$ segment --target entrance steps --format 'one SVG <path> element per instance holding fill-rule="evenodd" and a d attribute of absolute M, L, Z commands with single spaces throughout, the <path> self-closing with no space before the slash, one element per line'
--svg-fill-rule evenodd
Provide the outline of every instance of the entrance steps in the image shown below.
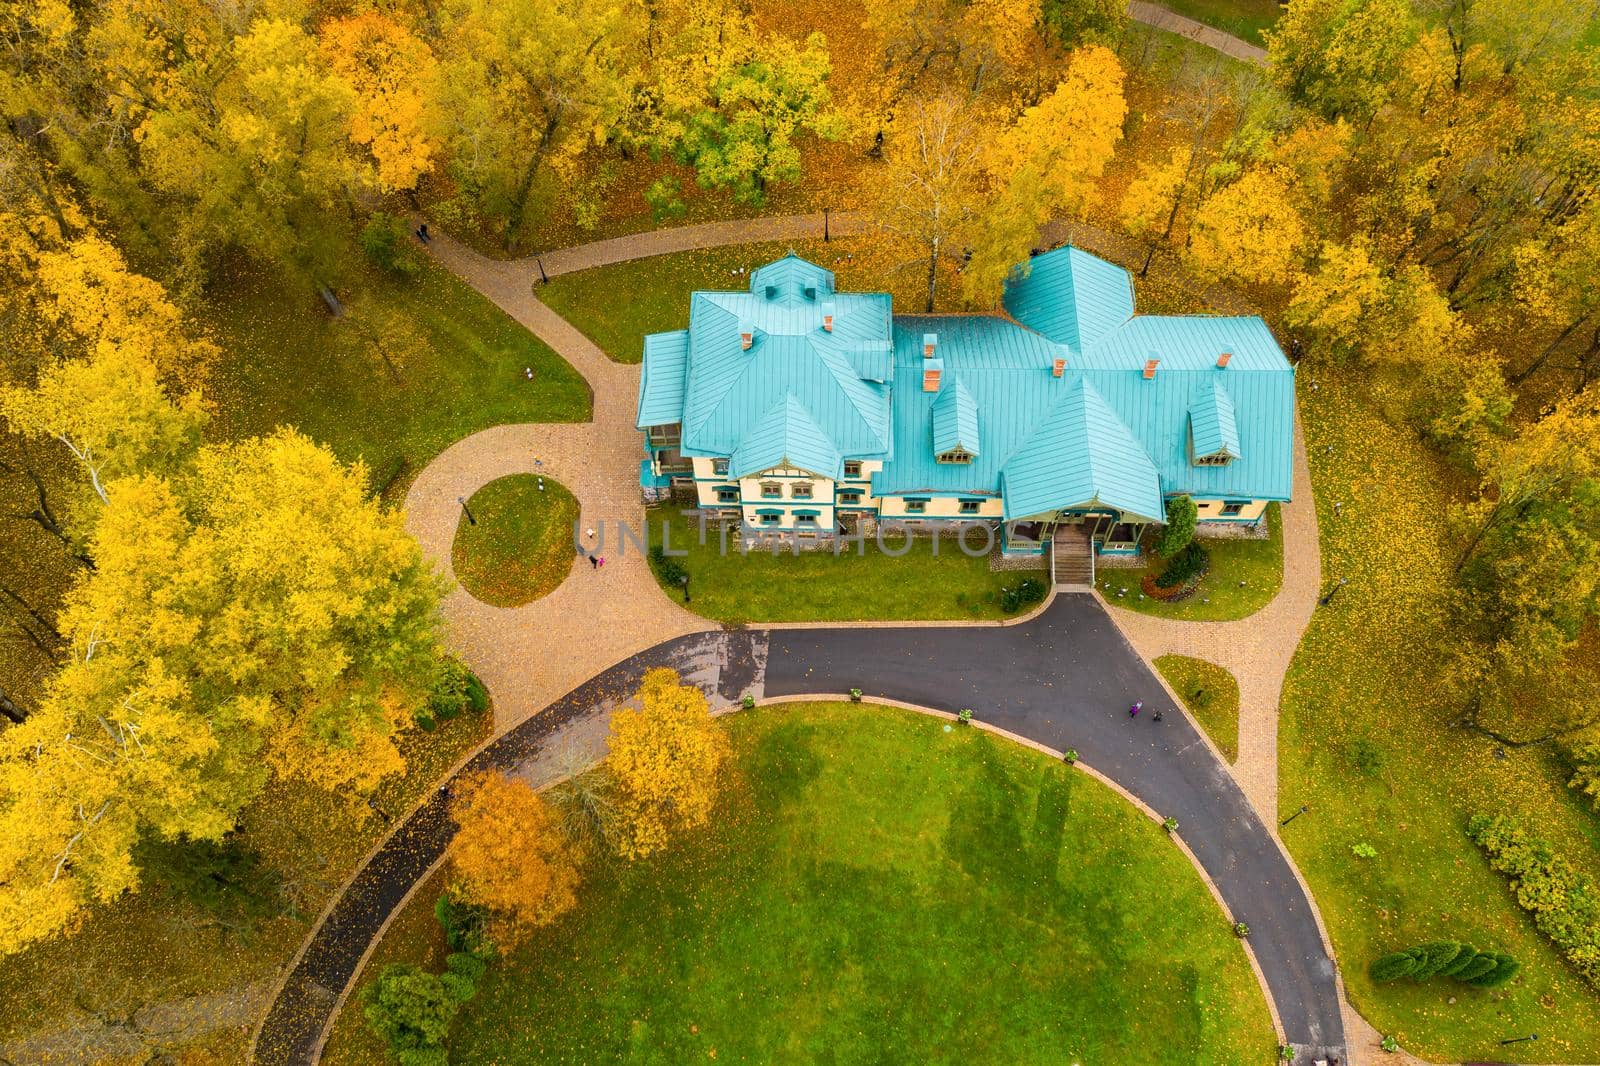
<path fill-rule="evenodd" d="M 1058 526 L 1052 537 L 1051 559 L 1055 585 L 1093 586 L 1095 564 L 1092 544 L 1085 528 L 1077 525 Z"/>

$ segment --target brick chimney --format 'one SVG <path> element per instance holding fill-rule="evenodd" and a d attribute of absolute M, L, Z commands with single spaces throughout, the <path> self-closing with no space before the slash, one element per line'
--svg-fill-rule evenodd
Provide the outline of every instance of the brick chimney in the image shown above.
<path fill-rule="evenodd" d="M 1067 360 L 1062 357 L 1056 357 L 1053 362 L 1052 373 L 1055 378 L 1063 378 Z"/>
<path fill-rule="evenodd" d="M 1155 376 L 1160 360 L 1156 358 L 1148 358 L 1144 365 L 1143 372 L 1143 378 L 1146 380 L 1152 380 Z"/>
<path fill-rule="evenodd" d="M 923 376 L 923 392 L 928 393 L 935 393 L 940 390 L 942 374 L 942 360 L 930 359 L 925 365 Z"/>
<path fill-rule="evenodd" d="M 740 335 L 741 349 L 747 351 L 753 347 L 754 334 L 753 324 L 747 320 L 741 320 L 739 327 Z"/>
<path fill-rule="evenodd" d="M 831 333 L 833 331 L 834 319 L 834 305 L 831 301 L 823 304 L 822 309 L 822 328 L 826 331 Z"/>
<path fill-rule="evenodd" d="M 930 359 L 934 357 L 937 343 L 937 333 L 924 333 L 923 342 L 923 358 Z"/>
<path fill-rule="evenodd" d="M 1216 364 L 1218 369 L 1224 369 L 1228 367 L 1232 357 L 1232 353 L 1228 351 L 1223 351 L 1218 357 Z"/>

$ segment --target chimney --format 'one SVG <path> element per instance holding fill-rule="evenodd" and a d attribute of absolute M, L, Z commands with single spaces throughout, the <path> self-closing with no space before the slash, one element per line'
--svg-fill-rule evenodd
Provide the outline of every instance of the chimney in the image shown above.
<path fill-rule="evenodd" d="M 940 392 L 942 372 L 942 360 L 930 359 L 925 365 L 923 376 L 923 392 L 928 393 Z"/>
<path fill-rule="evenodd" d="M 923 342 L 923 358 L 930 359 L 934 357 L 937 341 L 937 333 L 924 333 Z"/>
<path fill-rule="evenodd" d="M 823 304 L 822 309 L 822 328 L 826 331 L 831 333 L 833 331 L 834 319 L 834 305 L 831 301 Z"/>
<path fill-rule="evenodd" d="M 1062 357 L 1056 357 L 1053 362 L 1052 373 L 1055 378 L 1063 378 L 1066 366 L 1066 359 Z"/>
<path fill-rule="evenodd" d="M 1223 351 L 1218 357 L 1216 365 L 1218 369 L 1224 369 L 1228 367 L 1232 357 L 1232 353 L 1228 351 Z"/>
<path fill-rule="evenodd" d="M 747 320 L 741 320 L 739 327 L 740 335 L 741 349 L 747 351 L 753 347 L 754 334 L 753 324 Z"/>
<path fill-rule="evenodd" d="M 1152 356 L 1146 360 L 1143 370 L 1143 378 L 1146 380 L 1152 380 L 1155 376 L 1160 360 Z"/>

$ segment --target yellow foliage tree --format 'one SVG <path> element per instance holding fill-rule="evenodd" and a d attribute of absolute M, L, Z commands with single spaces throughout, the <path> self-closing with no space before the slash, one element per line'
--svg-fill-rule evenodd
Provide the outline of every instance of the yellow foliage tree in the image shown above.
<path fill-rule="evenodd" d="M 91 542 L 97 569 L 81 573 L 58 620 L 72 659 L 49 683 L 37 713 L 0 735 L 0 932 L 0 953 L 65 928 L 83 904 L 113 897 L 138 883 L 130 848 L 143 835 L 219 840 L 273 772 L 357 797 L 403 765 L 392 739 L 424 698 L 438 664 L 438 582 L 397 517 L 367 497 L 365 470 L 346 466 L 305 438 L 286 430 L 268 438 L 203 449 L 183 472 L 169 480 L 146 475 L 112 481 Z"/>
<path fill-rule="evenodd" d="M 483 907 L 490 911 L 489 936 L 501 950 L 513 948 L 529 931 L 548 924 L 575 905 L 582 854 L 561 834 L 544 800 L 524 781 L 492 771 L 465 778 L 456 788 L 450 810 L 459 827 L 451 848 L 452 892 L 463 901 Z"/>
<path fill-rule="evenodd" d="M 332 69 L 350 85 L 356 102 L 350 113 L 350 138 L 370 150 L 376 170 L 376 185 L 383 193 L 412 189 L 432 165 L 437 149 L 432 132 L 438 122 L 429 112 L 437 91 L 432 84 L 437 72 L 437 63 L 427 44 L 402 25 L 374 10 L 327 22 L 320 31 L 321 51 Z"/>
<path fill-rule="evenodd" d="M 1181 145 L 1173 149 L 1165 162 L 1141 163 L 1137 176 L 1129 184 L 1118 206 L 1119 219 L 1125 231 L 1146 243 L 1146 254 L 1138 276 L 1146 276 L 1157 247 L 1170 236 L 1195 164 L 1196 155 L 1190 146 Z"/>
<path fill-rule="evenodd" d="M 612 718 L 606 764 L 618 787 L 615 845 L 620 854 L 633 860 L 663 849 L 671 834 L 706 824 L 720 788 L 718 775 L 729 755 L 728 737 L 711 716 L 705 696 L 696 686 L 683 684 L 674 670 L 659 668 L 646 672 L 636 696 L 638 706 L 619 709 Z"/>
<path fill-rule="evenodd" d="M 1384 296 L 1385 280 L 1365 241 L 1356 240 L 1346 244 L 1324 242 L 1317 268 L 1298 279 L 1284 318 L 1290 325 L 1310 331 L 1314 337 L 1334 351 L 1350 351 L 1359 347 L 1365 318 Z"/>
<path fill-rule="evenodd" d="M 1273 167 L 1255 167 L 1202 202 L 1197 210 L 1191 230 L 1190 256 L 1196 268 L 1212 278 L 1235 278 L 1249 283 L 1280 284 L 1289 282 L 1298 271 L 1308 236 L 1297 197 L 1283 174 Z"/>
<path fill-rule="evenodd" d="M 963 273 L 963 287 L 969 300 L 983 307 L 998 303 L 1006 277 L 1022 262 L 1025 271 L 1027 255 L 1045 221 L 1081 212 L 1094 198 L 1094 181 L 1101 176 L 1122 136 L 1122 122 L 1128 109 L 1123 94 L 1124 72 L 1115 54 L 1100 45 L 1074 51 L 1060 84 L 1038 104 L 1025 109 L 1009 129 L 993 141 L 983 157 L 991 188 L 991 203 L 974 235 L 973 253 Z"/>

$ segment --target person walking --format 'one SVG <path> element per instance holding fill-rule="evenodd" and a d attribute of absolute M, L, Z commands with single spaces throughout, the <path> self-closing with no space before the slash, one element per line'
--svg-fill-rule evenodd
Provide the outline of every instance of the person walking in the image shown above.
<path fill-rule="evenodd" d="M 1158 722 L 1162 722 L 1162 713 L 1158 708 L 1153 714 L 1153 721 Z"/>
<path fill-rule="evenodd" d="M 1133 702 L 1128 711 L 1130 719 L 1135 718 L 1142 708 L 1142 700 Z"/>
<path fill-rule="evenodd" d="M 598 562 L 597 557 L 591 553 L 587 555 L 588 560 L 591 564 L 591 570 L 598 570 Z"/>

